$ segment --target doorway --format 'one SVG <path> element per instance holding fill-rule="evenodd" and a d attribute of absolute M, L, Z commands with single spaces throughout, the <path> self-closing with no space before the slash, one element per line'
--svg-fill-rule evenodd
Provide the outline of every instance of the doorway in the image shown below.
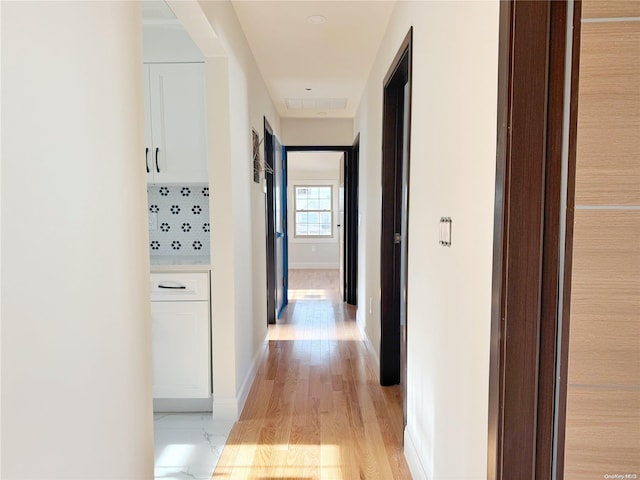
<path fill-rule="evenodd" d="M 382 226 L 381 249 L 381 334 L 380 357 L 380 384 L 385 385 L 394 385 L 400 383 L 403 387 L 405 424 L 406 417 L 406 315 L 408 212 L 410 140 L 411 84 L 412 29 L 410 30 L 402 44 L 385 78 L 384 85 L 382 178 Z"/>
<path fill-rule="evenodd" d="M 290 270 L 326 270 L 337 274 L 340 269 L 340 239 L 343 231 L 339 206 L 343 203 L 340 185 L 340 168 L 344 155 L 341 151 L 303 151 L 301 152 L 289 152 L 287 156 L 287 176 L 289 181 L 287 186 L 288 226 L 291 233 L 288 238 L 289 266 Z"/>
<path fill-rule="evenodd" d="M 284 162 L 286 166 L 287 188 L 289 195 L 287 202 L 289 230 L 294 233 L 289 234 L 289 268 L 335 268 L 340 270 L 341 293 L 345 302 L 353 305 L 357 303 L 358 227 L 358 138 L 353 146 L 284 146 Z M 320 188 L 324 196 L 331 195 L 332 201 L 331 213 L 325 212 L 313 212 L 325 217 L 325 221 L 331 218 L 331 231 L 328 225 L 315 227 L 308 236 L 308 226 L 305 234 L 303 225 L 297 232 L 297 218 L 306 218 L 304 210 L 297 211 L 296 202 L 298 196 L 303 202 L 305 194 L 295 187 L 305 187 Z M 316 169 L 301 168 L 308 173 L 293 172 L 292 167 L 297 157 L 312 159 L 316 155 Z M 326 158 L 329 163 L 333 162 L 332 173 L 327 176 L 328 165 L 317 165 L 323 162 L 320 158 Z M 318 235 L 317 228 L 324 228 L 325 235 Z M 314 190 L 313 195 L 321 193 Z M 327 185 L 331 185 L 330 194 Z"/>

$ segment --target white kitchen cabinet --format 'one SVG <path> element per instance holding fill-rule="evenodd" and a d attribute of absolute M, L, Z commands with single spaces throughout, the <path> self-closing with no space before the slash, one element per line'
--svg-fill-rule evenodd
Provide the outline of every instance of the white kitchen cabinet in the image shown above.
<path fill-rule="evenodd" d="M 152 357 L 153 375 L 153 398 L 207 398 L 211 395 L 210 314 L 208 289 L 209 281 L 209 273 L 153 273 L 151 278 Z"/>
<path fill-rule="evenodd" d="M 145 147 L 147 178 L 147 183 L 208 183 L 206 113 L 205 69 L 204 63 L 168 63 L 166 64 L 145 64 Z"/>

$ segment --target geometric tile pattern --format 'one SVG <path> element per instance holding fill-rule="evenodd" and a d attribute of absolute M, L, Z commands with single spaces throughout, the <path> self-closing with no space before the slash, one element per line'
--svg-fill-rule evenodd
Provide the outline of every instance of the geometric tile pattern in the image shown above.
<path fill-rule="evenodd" d="M 195 256 L 210 257 L 210 247 L 209 189 L 206 184 L 189 184 L 187 185 L 151 185 L 147 186 L 148 202 L 148 212 L 157 215 L 157 229 L 149 231 L 150 247 L 154 256 Z"/>

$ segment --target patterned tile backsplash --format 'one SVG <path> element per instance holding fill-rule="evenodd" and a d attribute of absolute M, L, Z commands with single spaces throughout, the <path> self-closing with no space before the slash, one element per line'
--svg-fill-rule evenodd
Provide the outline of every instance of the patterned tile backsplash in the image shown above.
<path fill-rule="evenodd" d="M 150 252 L 152 256 L 197 256 L 210 257 L 210 247 L 209 188 L 203 184 L 192 185 L 151 185 L 147 186 L 149 213 L 149 226 Z M 157 228 L 152 228 L 153 223 Z"/>

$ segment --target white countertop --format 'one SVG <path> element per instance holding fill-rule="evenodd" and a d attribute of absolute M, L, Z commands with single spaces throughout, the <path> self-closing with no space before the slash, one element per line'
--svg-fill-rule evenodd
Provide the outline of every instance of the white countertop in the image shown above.
<path fill-rule="evenodd" d="M 199 256 L 184 256 L 180 257 L 164 256 L 150 256 L 150 267 L 151 272 L 173 271 L 196 272 L 209 271 L 211 268 L 210 258 Z"/>

